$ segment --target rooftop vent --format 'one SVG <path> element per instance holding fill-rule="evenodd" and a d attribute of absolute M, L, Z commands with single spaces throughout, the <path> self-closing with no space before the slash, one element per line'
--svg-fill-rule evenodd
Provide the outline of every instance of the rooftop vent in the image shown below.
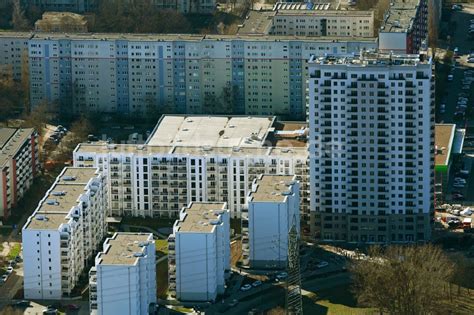
<path fill-rule="evenodd" d="M 145 256 L 144 253 L 138 252 L 136 252 L 132 255 L 135 257 L 144 257 Z"/>
<path fill-rule="evenodd" d="M 35 218 L 36 220 L 41 221 L 47 221 L 48 219 L 46 216 L 42 215 L 36 215 Z"/>
<path fill-rule="evenodd" d="M 59 202 L 55 199 L 50 199 L 46 201 L 46 204 L 49 205 L 59 205 Z"/>
<path fill-rule="evenodd" d="M 66 192 L 64 191 L 53 191 L 51 194 L 51 195 L 56 196 L 65 196 L 66 194 Z"/>
<path fill-rule="evenodd" d="M 63 176 L 63 181 L 75 181 L 76 179 L 76 177 L 74 176 Z"/>

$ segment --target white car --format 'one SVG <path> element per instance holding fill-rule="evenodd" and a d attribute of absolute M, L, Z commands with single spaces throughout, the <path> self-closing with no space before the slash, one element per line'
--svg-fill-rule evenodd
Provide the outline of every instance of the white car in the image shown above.
<path fill-rule="evenodd" d="M 453 186 L 455 188 L 463 188 L 466 186 L 464 184 L 458 183 L 454 183 Z"/>
<path fill-rule="evenodd" d="M 474 63 L 474 58 L 471 58 L 467 60 L 467 63 Z"/>
<path fill-rule="evenodd" d="M 316 265 L 316 268 L 320 269 L 328 266 L 329 264 L 329 263 L 325 261 L 322 261 Z"/>
<path fill-rule="evenodd" d="M 11 274 L 13 272 L 14 268 L 11 266 L 9 266 L 9 268 L 8 266 L 6 270 L 7 274 Z"/>
<path fill-rule="evenodd" d="M 286 272 L 282 272 L 278 274 L 277 274 L 276 278 L 280 280 L 287 278 L 288 274 Z"/>
<path fill-rule="evenodd" d="M 258 280 L 252 283 L 253 288 L 254 287 L 258 287 L 262 285 L 262 282 L 259 280 Z"/>
<path fill-rule="evenodd" d="M 461 170 L 458 172 L 465 175 L 469 175 L 469 170 Z"/>
<path fill-rule="evenodd" d="M 245 292 L 246 291 L 250 291 L 248 290 L 252 289 L 252 285 L 248 284 L 243 285 L 240 289 L 240 290 Z"/>
<path fill-rule="evenodd" d="M 1 276 L 3 277 L 0 278 L 0 282 L 4 282 L 3 283 L 7 281 L 8 277 L 8 276 L 9 275 L 5 274 Z"/>
<path fill-rule="evenodd" d="M 448 81 L 453 81 L 454 76 L 451 74 L 449 74 L 447 78 Z"/>
<path fill-rule="evenodd" d="M 454 179 L 454 182 L 465 184 L 466 184 L 466 180 L 462 178 L 458 177 Z"/>

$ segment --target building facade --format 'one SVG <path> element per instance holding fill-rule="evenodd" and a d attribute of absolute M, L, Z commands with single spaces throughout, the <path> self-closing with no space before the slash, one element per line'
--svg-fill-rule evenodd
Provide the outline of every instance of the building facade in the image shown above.
<path fill-rule="evenodd" d="M 110 214 L 119 216 L 166 217 L 175 218 L 182 207 L 192 202 L 227 202 L 232 217 L 240 217 L 240 211 L 246 202 L 246 197 L 254 179 L 260 174 L 296 175 L 301 184 L 302 195 L 301 212 L 303 216 L 302 222 L 309 222 L 309 208 L 307 156 L 305 125 L 300 123 L 284 124 L 276 121 L 275 117 L 225 116 L 181 116 L 165 115 L 159 123 L 145 145 L 123 144 L 119 145 L 99 143 L 78 145 L 73 154 L 74 165 L 80 167 L 98 167 L 109 180 L 109 204 Z"/>
<path fill-rule="evenodd" d="M 306 11 L 278 10 L 273 19 L 273 24 L 269 34 L 274 35 L 312 36 L 359 37 L 374 37 L 374 11 L 343 11 L 339 10 L 323 11 Z"/>
<path fill-rule="evenodd" d="M 13 72 L 14 78 L 19 79 L 27 73 L 30 86 L 30 100 L 33 108 L 44 101 L 58 103 L 72 113 L 95 112 L 146 115 L 168 112 L 181 113 L 219 113 L 257 115 L 277 115 L 294 120 L 305 120 L 307 61 L 311 55 L 338 54 L 350 54 L 365 49 L 374 49 L 378 46 L 375 38 L 312 38 L 288 36 L 266 36 L 257 38 L 250 36 L 95 34 L 72 35 L 53 33 L 15 33 L 1 32 L 0 37 L 0 58 L 0 63 Z"/>
<path fill-rule="evenodd" d="M 169 281 L 169 290 L 178 300 L 187 301 L 215 301 L 218 294 L 223 294 L 225 290 L 225 281 L 230 272 L 230 216 L 225 203 L 216 202 L 210 203 L 194 202 L 183 208 L 173 227 L 173 233 L 168 237 Z"/>
<path fill-rule="evenodd" d="M 288 245 L 289 231 L 294 224 L 299 236 L 300 232 L 300 216 L 299 209 L 300 205 L 299 190 L 299 184 L 295 176 L 281 175 L 260 175 L 258 179 L 254 179 L 251 191 L 249 193 L 247 199 L 248 206 L 242 210 L 242 238 L 243 260 L 244 264 L 251 268 L 264 269 L 282 269 L 287 267 L 288 255 Z"/>
<path fill-rule="evenodd" d="M 428 0 L 394 0 L 385 15 L 379 34 L 379 51 L 387 53 L 393 52 L 397 54 L 404 53 L 417 53 L 427 44 L 428 34 Z"/>
<path fill-rule="evenodd" d="M 88 259 L 92 257 L 101 243 L 106 233 L 105 212 L 106 203 L 104 179 L 96 169 L 88 168 L 65 168 L 48 191 L 22 229 L 22 236 L 24 267 L 24 296 L 28 299 L 37 299 L 58 300 L 70 295 L 86 265 Z"/>
<path fill-rule="evenodd" d="M 430 214 L 433 209 L 434 175 L 434 81 L 432 75 L 432 61 L 425 55 L 386 55 L 364 54 L 359 58 L 317 58 L 311 61 L 309 83 L 310 171 L 311 209 L 315 215 L 316 237 L 329 241 L 370 242 L 400 242 L 425 241 L 430 239 Z"/>
<path fill-rule="evenodd" d="M 99 0 L 58 0 L 54 1 L 50 0 L 21 0 L 23 7 L 29 7 L 34 6 L 44 11 L 74 12 L 79 13 L 90 12 L 97 9 L 99 6 Z"/>
<path fill-rule="evenodd" d="M 89 289 L 91 314 L 103 315 L 110 314 L 145 315 L 150 313 L 150 309 L 155 308 L 156 302 L 156 269 L 155 242 L 151 233 L 128 233 L 118 232 L 112 237 L 105 240 L 103 247 L 103 251 L 98 253 L 95 259 L 95 266 L 89 271 Z"/>
<path fill-rule="evenodd" d="M 23 197 L 32 184 L 35 176 L 39 170 L 38 143 L 38 133 L 33 129 L 22 129 L 0 128 L 0 217 L 4 220 L 9 217 L 11 208 L 15 206 Z"/>
<path fill-rule="evenodd" d="M 8 75 L 19 81 L 22 80 L 27 80 L 28 74 L 28 41 L 32 35 L 31 33 L 21 32 L 7 32 L 0 35 L 0 75 Z"/>
<path fill-rule="evenodd" d="M 100 7 L 100 0 L 79 0 L 75 1 L 69 0 L 59 0 L 55 1 L 47 0 L 23 0 L 24 6 L 35 6 L 45 11 L 66 11 L 80 13 L 95 11 Z M 153 0 L 151 3 L 159 9 L 168 10 L 175 10 L 184 14 L 193 13 L 208 14 L 213 13 L 216 7 L 216 3 L 215 0 L 181 0 L 177 1 L 165 0 Z M 134 2 L 133 0 L 127 2 Z"/>

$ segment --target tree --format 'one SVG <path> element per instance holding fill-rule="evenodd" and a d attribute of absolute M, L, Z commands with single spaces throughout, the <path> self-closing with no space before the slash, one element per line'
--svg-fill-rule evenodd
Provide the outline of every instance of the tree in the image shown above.
<path fill-rule="evenodd" d="M 21 8 L 20 0 L 13 0 L 12 24 L 14 30 L 18 30 L 22 31 L 29 30 L 29 23 L 25 16 L 24 12 Z"/>
<path fill-rule="evenodd" d="M 439 23 L 440 23 L 438 14 L 435 6 L 434 1 L 428 1 L 428 44 L 431 49 L 433 58 L 434 60 L 436 56 L 437 43 L 438 39 L 438 29 Z"/>
<path fill-rule="evenodd" d="M 21 87 L 20 83 L 13 79 L 13 70 L 11 66 L 2 66 L 0 70 L 0 120 L 6 120 L 13 117 L 18 115 L 23 110 L 21 105 L 24 99 L 24 92 Z"/>
<path fill-rule="evenodd" d="M 440 248 L 433 245 L 420 245 L 418 246 L 392 246 L 385 249 L 374 247 L 369 250 L 370 259 L 354 262 L 350 268 L 354 277 L 354 292 L 359 302 L 379 309 L 381 313 L 387 313 L 396 315 L 413 314 L 442 314 L 446 306 L 444 299 L 446 295 L 443 290 L 453 275 L 454 266 Z"/>

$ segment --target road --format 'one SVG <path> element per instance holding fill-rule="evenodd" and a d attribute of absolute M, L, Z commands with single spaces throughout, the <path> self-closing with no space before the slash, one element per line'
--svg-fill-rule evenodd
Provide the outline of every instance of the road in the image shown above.
<path fill-rule="evenodd" d="M 474 18 L 474 4 L 465 5 L 463 11 L 453 11 L 451 14 L 451 21 L 456 21 L 456 27 L 454 30 L 449 47 L 452 50 L 457 47 L 461 55 L 457 60 L 457 64 L 454 68 L 453 77 L 453 81 L 449 82 L 446 80 L 436 87 L 439 89 L 443 89 L 441 98 L 437 100 L 436 122 L 452 123 L 456 123 L 458 128 L 467 128 L 467 135 L 474 135 L 474 125 L 473 114 L 468 120 L 454 121 L 454 115 L 456 109 L 458 98 L 460 93 L 466 93 L 469 99 L 468 106 L 471 106 L 471 111 L 474 111 L 474 91 L 472 83 L 470 90 L 462 90 L 462 81 L 466 75 L 466 71 L 474 71 L 474 64 L 467 64 L 467 55 L 474 50 L 474 41 L 467 38 L 466 33 L 470 24 L 469 20 Z M 467 203 L 474 201 L 474 176 L 470 176 L 465 189 L 454 189 L 463 193 Z M 474 164 L 472 155 L 465 155 L 461 163 L 463 168 L 470 170 L 472 174 Z M 447 194 L 444 201 L 449 203 L 454 202 L 451 198 L 452 186 L 455 172 L 451 171 Z M 441 73 L 443 66 L 437 68 L 437 76 L 444 75 L 446 77 L 448 73 Z M 439 108 L 442 103 L 446 104 L 446 109 L 445 113 L 441 114 Z M 474 154 L 474 148 L 465 147 L 464 152 L 469 153 L 471 150 Z"/>

